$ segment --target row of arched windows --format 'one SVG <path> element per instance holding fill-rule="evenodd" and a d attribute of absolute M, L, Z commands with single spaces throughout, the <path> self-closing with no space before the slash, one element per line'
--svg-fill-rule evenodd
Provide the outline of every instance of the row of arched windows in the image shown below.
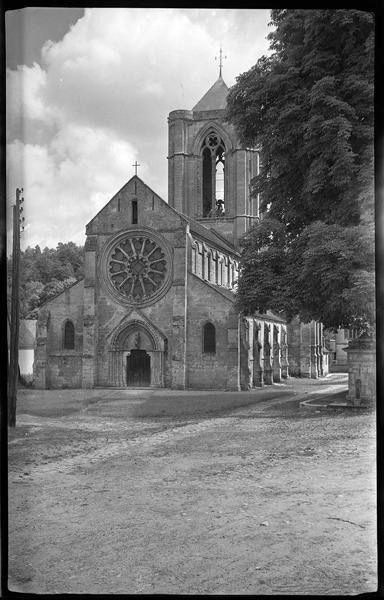
<path fill-rule="evenodd" d="M 211 354 L 216 354 L 216 331 L 215 327 L 212 323 L 208 322 L 203 326 L 203 341 L 202 348 L 204 353 Z M 64 323 L 63 334 L 63 348 L 68 350 L 75 349 L 75 328 L 73 322 L 68 320 Z"/>
<path fill-rule="evenodd" d="M 203 330 L 203 352 L 206 353 L 212 354 L 216 353 L 216 333 L 215 326 L 209 322 L 204 325 Z M 75 349 L 75 328 L 73 322 L 69 320 L 67 320 L 64 325 L 63 332 L 63 348 L 68 350 Z"/>
<path fill-rule="evenodd" d="M 194 241 L 192 248 L 192 272 L 198 276 L 214 284 L 231 288 L 235 285 L 238 277 L 238 263 L 227 256 L 221 254 L 206 247 L 205 244 Z"/>

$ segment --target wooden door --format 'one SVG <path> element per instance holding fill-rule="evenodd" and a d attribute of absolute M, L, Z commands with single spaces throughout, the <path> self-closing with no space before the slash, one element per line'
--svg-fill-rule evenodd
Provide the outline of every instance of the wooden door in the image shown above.
<path fill-rule="evenodd" d="M 134 387 L 146 387 L 150 385 L 151 380 L 150 361 L 150 357 L 145 350 L 136 349 L 131 351 L 130 355 L 127 358 L 127 386 Z"/>

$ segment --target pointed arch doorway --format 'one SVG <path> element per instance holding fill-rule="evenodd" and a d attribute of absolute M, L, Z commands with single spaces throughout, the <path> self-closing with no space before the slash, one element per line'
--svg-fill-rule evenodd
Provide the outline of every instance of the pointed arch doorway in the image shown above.
<path fill-rule="evenodd" d="M 150 324 L 136 319 L 119 325 L 111 335 L 109 350 L 109 385 L 116 387 L 164 387 L 165 349 L 165 336 Z"/>

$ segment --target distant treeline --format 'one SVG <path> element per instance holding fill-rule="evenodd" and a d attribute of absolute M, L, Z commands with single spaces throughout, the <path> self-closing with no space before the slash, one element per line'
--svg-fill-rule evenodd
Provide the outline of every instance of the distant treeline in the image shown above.
<path fill-rule="evenodd" d="M 33 248 L 27 247 L 26 251 L 21 251 L 20 260 L 20 318 L 29 319 L 37 318 L 39 306 L 65 289 L 83 278 L 83 246 L 79 246 L 72 242 L 59 243 L 55 249 L 46 247 L 42 250 L 38 245 Z M 11 283 L 12 267 L 12 256 L 7 261 L 8 272 L 9 292 Z"/>

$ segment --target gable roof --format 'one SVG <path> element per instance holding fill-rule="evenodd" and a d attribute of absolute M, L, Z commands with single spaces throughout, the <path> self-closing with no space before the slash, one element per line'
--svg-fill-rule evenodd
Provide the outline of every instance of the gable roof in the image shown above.
<path fill-rule="evenodd" d="M 193 108 L 192 111 L 202 111 L 224 109 L 226 108 L 226 100 L 229 89 L 220 75 L 216 82 L 212 86 Z"/>
<path fill-rule="evenodd" d="M 128 187 L 130 183 L 136 180 L 138 182 L 152 194 L 158 198 L 158 200 L 165 204 L 169 210 L 180 218 L 185 223 L 189 224 L 191 233 L 200 237 L 222 250 L 234 254 L 238 254 L 234 246 L 227 240 L 213 229 L 209 228 L 185 214 L 178 211 L 172 207 L 155 192 L 140 178 L 136 174 L 128 181 L 122 187 L 93 218 L 86 226 L 88 230 L 97 217 L 99 216 L 121 191 Z"/>
<path fill-rule="evenodd" d="M 169 205 L 166 201 L 138 176 L 134 175 L 118 190 L 98 212 L 87 224 L 86 227 L 87 236 L 89 230 L 91 226 L 97 219 L 107 208 L 121 192 L 129 187 L 131 183 L 135 182 L 139 182 L 148 192 L 157 198 L 161 202 L 166 205 L 169 209 L 171 211 L 181 219 L 187 222 L 187 217 Z"/>

